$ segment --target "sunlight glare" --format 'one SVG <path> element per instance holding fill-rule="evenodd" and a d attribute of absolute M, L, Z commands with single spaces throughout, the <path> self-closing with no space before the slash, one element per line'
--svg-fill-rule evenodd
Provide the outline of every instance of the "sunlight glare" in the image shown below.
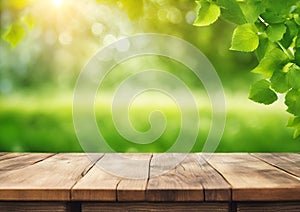
<path fill-rule="evenodd" d="M 52 3 L 56 6 L 58 7 L 61 6 L 62 2 L 62 0 L 52 0 Z"/>

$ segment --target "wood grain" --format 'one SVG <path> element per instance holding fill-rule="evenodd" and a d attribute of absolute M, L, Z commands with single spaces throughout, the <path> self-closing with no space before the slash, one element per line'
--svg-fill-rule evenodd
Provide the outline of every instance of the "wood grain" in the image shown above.
<path fill-rule="evenodd" d="M 52 211 L 59 212 L 64 212 L 68 211 L 67 203 L 63 202 L 0 202 L 0 211 L 5 212 L 54 212 Z"/>
<path fill-rule="evenodd" d="M 118 201 L 143 201 L 147 198 L 146 197 L 145 193 L 149 177 L 150 161 L 152 157 L 152 154 L 125 154 L 125 157 L 133 159 L 135 159 L 138 161 L 138 165 L 134 165 L 136 173 L 133 175 L 138 177 L 138 179 L 126 178 L 122 178 L 119 183 L 117 189 L 117 197 Z"/>
<path fill-rule="evenodd" d="M 156 203 L 151 203 L 82 203 L 82 212 L 109 212 L 113 211 L 118 212 L 130 211 L 149 212 L 147 211 L 156 212 L 160 212 L 171 211 L 178 212 L 187 211 L 196 212 L 201 211 L 228 212 L 229 210 L 229 204 L 225 203 L 183 203 L 173 202 L 175 203 Z"/>
<path fill-rule="evenodd" d="M 34 164 L 20 169 L 5 171 L 0 172 L 0 200 L 32 200 L 30 201 L 39 200 L 59 200 L 61 201 L 70 200 L 70 191 L 73 186 L 81 177 L 85 170 L 93 162 L 84 154 L 59 154 Z"/>
<path fill-rule="evenodd" d="M 282 201 L 286 200 L 290 201 L 294 200 L 295 201 L 300 200 L 300 181 L 294 177 L 252 156 L 248 154 L 214 154 L 208 161 L 213 167 L 219 171 L 232 186 L 232 201 Z"/>
<path fill-rule="evenodd" d="M 44 153 L 39 153 L 27 154 L 13 153 L 4 156 L 2 156 L 7 158 L 5 159 L 0 161 L 0 171 L 6 171 L 20 169 L 38 162 L 43 160 L 56 154 Z"/>
<path fill-rule="evenodd" d="M 276 203 L 276 210 L 298 210 L 300 199 L 299 154 L 295 153 L 288 154 L 276 153 L 271 154 L 261 153 L 250 154 L 236 153 L 213 154 L 211 158 L 206 157 L 206 154 L 187 154 L 185 158 L 180 153 L 166 154 L 91 154 L 89 159 L 85 154 L 74 153 L 70 154 L 32 153 L 0 153 L 0 201 L 0 211 L 10 210 L 14 205 L 7 201 L 18 201 L 15 208 L 19 208 L 19 202 L 28 204 L 29 209 L 33 203 L 27 201 L 50 201 L 71 202 L 78 201 L 83 203 L 85 208 L 95 209 L 100 206 L 114 208 L 118 211 L 123 206 L 128 210 L 143 210 L 143 207 L 156 211 L 160 210 L 159 206 L 165 209 L 175 210 L 171 204 L 178 204 L 178 208 L 188 210 L 188 205 L 203 210 L 216 204 L 227 207 L 232 200 L 239 211 L 255 210 L 259 211 L 268 210 L 272 204 L 264 201 L 279 201 L 282 205 Z M 95 205 L 87 202 L 96 200 Z M 1 210 L 5 206 L 5 210 Z"/>
<path fill-rule="evenodd" d="M 27 153 L 2 153 L 0 156 L 0 161 L 1 161 L 17 157 L 19 157 L 24 156 L 29 154 Z"/>
<path fill-rule="evenodd" d="M 200 178 L 201 169 L 197 160 L 197 158 L 191 157 L 186 158 L 182 161 L 175 167 L 173 167 L 173 161 L 175 161 L 182 157 L 182 154 L 178 153 L 176 154 L 154 154 L 150 166 L 150 177 L 147 188 L 146 195 L 146 199 L 149 201 L 204 201 L 204 193 Z"/>
<path fill-rule="evenodd" d="M 140 201 L 145 200 L 145 192 L 147 183 L 149 168 L 149 164 L 152 154 L 105 154 L 89 172 L 76 184 L 72 190 L 72 199 L 79 201 L 88 201 L 86 200 L 95 201 Z"/>
<path fill-rule="evenodd" d="M 199 165 L 201 169 L 201 173 L 200 171 L 199 174 L 200 181 L 204 189 L 205 199 L 205 201 L 230 201 L 231 199 L 231 187 L 229 183 L 224 179 L 222 175 L 221 175 L 204 160 L 203 154 L 194 155 L 197 159 L 199 161 Z"/>
<path fill-rule="evenodd" d="M 256 202 L 252 203 L 238 203 L 237 206 L 237 212 L 254 212 L 252 211 L 259 212 L 299 212 L 300 210 L 300 202 L 277 202 L 259 203 Z"/>
<path fill-rule="evenodd" d="M 282 153 L 257 153 L 253 154 L 250 154 L 268 163 L 285 171 L 298 177 L 300 177 L 300 154 L 296 153 L 288 153 L 290 154 Z"/>
<path fill-rule="evenodd" d="M 9 153 L 4 152 L 0 152 L 0 158 L 5 155 Z"/>

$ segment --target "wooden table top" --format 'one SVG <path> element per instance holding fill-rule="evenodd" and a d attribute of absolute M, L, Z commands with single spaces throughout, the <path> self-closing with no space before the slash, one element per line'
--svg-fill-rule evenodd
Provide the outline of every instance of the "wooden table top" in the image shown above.
<path fill-rule="evenodd" d="M 37 153 L 0 153 L 0 201 L 93 201 L 140 201 L 151 202 L 155 201 L 164 202 L 181 202 L 189 201 L 193 202 L 264 201 L 300 201 L 300 153 L 278 153 L 274 154 L 260 153 L 255 154 L 241 153 L 217 153 L 207 159 L 207 155 L 199 153 L 188 154 L 175 168 L 169 165 L 182 155 L 180 154 L 93 154 L 90 158 L 85 154 L 69 153 L 65 154 Z M 118 176 L 100 167 L 115 167 L 122 174 Z M 127 160 L 121 160 L 122 157 L 134 159 L 134 164 Z M 133 175 L 140 176 L 136 179 L 123 177 Z"/>

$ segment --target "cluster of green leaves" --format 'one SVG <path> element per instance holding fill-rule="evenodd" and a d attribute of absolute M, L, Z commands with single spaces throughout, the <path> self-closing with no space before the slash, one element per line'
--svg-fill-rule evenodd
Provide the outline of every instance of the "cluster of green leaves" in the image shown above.
<path fill-rule="evenodd" d="M 268 105 L 274 103 L 278 98 L 278 94 L 284 94 L 287 110 L 292 116 L 287 125 L 295 128 L 294 137 L 300 137 L 300 0 L 198 0 L 198 16 L 194 23 L 197 26 L 206 26 L 212 24 L 220 17 L 231 23 L 238 25 L 233 32 L 231 50 L 246 52 L 255 52 L 259 63 L 252 71 L 253 72 L 261 75 L 263 79 L 256 82 L 251 86 L 249 98 L 256 102 Z"/>

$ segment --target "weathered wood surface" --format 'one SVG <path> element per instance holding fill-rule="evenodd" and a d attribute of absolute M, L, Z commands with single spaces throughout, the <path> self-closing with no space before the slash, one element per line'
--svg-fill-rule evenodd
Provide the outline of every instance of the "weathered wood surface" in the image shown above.
<path fill-rule="evenodd" d="M 63 202 L 0 202 L 0 211 L 3 212 L 54 212 L 52 211 L 59 212 L 63 212 L 70 211 L 70 207 L 67 203 Z"/>
<path fill-rule="evenodd" d="M 120 203 L 116 204 L 112 203 L 86 203 L 82 205 L 82 212 L 96 212 L 103 211 L 107 212 L 114 211 L 120 212 L 129 211 L 133 211 L 146 212 L 150 211 L 155 212 L 163 212 L 167 211 L 182 212 L 184 211 L 189 212 L 189 211 L 194 212 L 204 211 L 223 212 L 228 212 L 228 203 L 205 203 L 207 202 L 201 203 L 177 203 L 179 202 L 171 203 L 140 203 L 134 202 L 136 203 Z"/>
<path fill-rule="evenodd" d="M 240 212 L 299 212 L 300 210 L 300 202 L 260 202 L 252 203 L 254 202 L 248 203 L 250 202 L 246 203 L 238 203 L 236 207 L 237 210 L 235 211 Z"/>
<path fill-rule="evenodd" d="M 300 180 L 286 172 L 260 160 L 259 159 L 248 154 L 236 153 L 238 154 L 215 154 L 209 159 L 209 163 L 228 181 L 232 189 L 232 200 L 235 201 L 294 201 L 300 200 Z"/>
<path fill-rule="evenodd" d="M 97 163 L 72 189 L 72 199 L 82 201 L 82 200 L 103 201 L 141 201 L 145 200 L 145 193 L 149 171 L 149 165 L 152 154 L 107 154 L 102 158 Z"/>
<path fill-rule="evenodd" d="M 211 158 L 203 154 L 189 154 L 174 166 L 174 161 L 182 156 L 181 154 L 94 154 L 89 158 L 84 154 L 39 154 L 1 153 L 0 158 L 0 206 L 9 201 L 61 201 L 68 202 L 72 201 L 83 202 L 82 207 L 93 209 L 96 203 L 106 207 L 114 206 L 119 207 L 121 203 L 128 204 L 128 207 L 133 207 L 129 202 L 140 202 L 137 208 L 150 204 L 154 205 L 158 202 L 167 204 L 163 207 L 171 207 L 168 203 L 175 202 L 184 208 L 187 201 L 191 204 L 206 203 L 197 206 L 202 207 L 211 207 L 210 203 L 215 204 L 216 202 L 224 204 L 228 208 L 231 202 L 237 202 L 237 209 L 241 211 L 247 211 L 249 207 L 260 207 L 256 205 L 248 205 L 240 202 L 280 201 L 294 204 L 285 206 L 300 209 L 300 184 L 299 167 L 300 157 L 298 153 L 288 154 L 249 154 L 245 153 L 221 154 L 213 154 Z"/>
<path fill-rule="evenodd" d="M 0 171 L 5 171 L 14 170 L 26 167 L 34 164 L 45 159 L 54 155 L 55 154 L 48 154 L 44 153 L 36 154 L 23 154 L 17 153 L 15 154 L 9 154 L 2 156 L 2 160 L 0 157 Z"/>
<path fill-rule="evenodd" d="M 223 201 L 230 200 L 230 186 L 222 177 L 222 176 L 211 167 L 201 158 L 199 154 L 188 154 L 176 167 L 172 167 L 174 159 L 179 158 L 179 154 L 157 154 L 153 156 L 150 166 L 150 177 L 146 193 L 148 201 Z M 163 172 L 163 174 L 159 173 Z"/>
<path fill-rule="evenodd" d="M 177 166 L 176 164 L 172 164 L 174 160 L 180 156 L 176 154 L 155 154 L 152 159 L 150 166 L 150 177 L 146 192 L 147 200 L 152 201 L 204 201 L 203 187 L 199 178 L 201 169 L 198 163 L 192 157 L 186 158 L 181 162 Z"/>
<path fill-rule="evenodd" d="M 285 154 L 283 153 L 277 153 L 269 154 L 261 153 L 257 153 L 252 155 L 278 168 L 289 173 L 298 177 L 300 177 L 300 154 L 294 153 Z"/>
<path fill-rule="evenodd" d="M 70 200 L 70 191 L 74 185 L 80 180 L 84 172 L 90 165 L 93 162 L 87 158 L 85 154 L 59 154 L 55 155 L 47 154 L 27 154 L 27 155 L 15 157 L 7 160 L 2 160 L 0 164 L 3 167 L 0 167 L 0 201 L 7 200 L 52 200 L 63 201 Z M 22 164 L 21 168 L 18 164 Z"/>

